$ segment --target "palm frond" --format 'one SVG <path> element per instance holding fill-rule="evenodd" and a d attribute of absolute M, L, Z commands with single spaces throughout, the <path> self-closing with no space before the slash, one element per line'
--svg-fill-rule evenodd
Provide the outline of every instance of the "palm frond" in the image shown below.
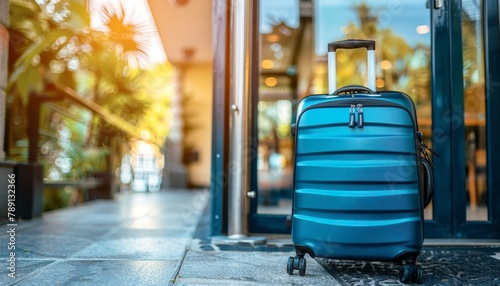
<path fill-rule="evenodd" d="M 154 23 L 143 18 L 135 14 L 135 11 L 130 9 L 126 10 L 122 2 L 103 2 L 100 9 L 93 9 L 97 19 L 102 22 L 102 26 L 96 27 L 96 29 L 107 33 L 111 42 L 111 48 L 123 59 L 134 65 L 141 65 L 146 64 L 149 60 L 148 50 L 152 45 L 151 40 L 154 33 Z"/>
<path fill-rule="evenodd" d="M 45 49 L 49 47 L 58 39 L 62 37 L 68 37 L 72 36 L 72 32 L 68 30 L 55 30 L 47 33 L 43 36 L 40 36 L 40 39 L 29 46 L 17 60 L 14 65 L 15 68 L 21 65 L 28 65 L 32 63 L 34 57 L 39 56 L 41 52 Z"/>
<path fill-rule="evenodd" d="M 90 26 L 90 17 L 87 11 L 86 2 L 85 0 L 69 0 L 68 2 L 70 6 L 69 7 L 71 14 L 68 18 L 66 22 L 68 23 L 68 25 L 77 29 L 83 30 Z"/>

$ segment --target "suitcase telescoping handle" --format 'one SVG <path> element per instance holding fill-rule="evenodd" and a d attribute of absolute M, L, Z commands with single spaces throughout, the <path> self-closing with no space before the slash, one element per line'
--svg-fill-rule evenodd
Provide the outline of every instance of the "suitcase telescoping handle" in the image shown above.
<path fill-rule="evenodd" d="M 328 44 L 328 76 L 329 94 L 333 94 L 336 89 L 336 49 L 344 49 L 367 48 L 367 65 L 368 73 L 367 77 L 368 81 L 368 88 L 375 92 L 376 88 L 376 75 L 375 70 L 376 66 L 375 49 L 375 41 L 369 40 L 348 39 L 348 40 L 333 42 Z"/>

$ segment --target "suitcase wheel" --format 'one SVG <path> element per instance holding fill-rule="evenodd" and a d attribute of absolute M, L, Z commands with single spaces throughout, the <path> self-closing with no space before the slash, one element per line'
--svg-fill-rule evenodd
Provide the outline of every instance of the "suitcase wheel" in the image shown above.
<path fill-rule="evenodd" d="M 303 277 L 306 273 L 306 259 L 302 256 L 290 256 L 286 265 L 286 272 L 291 275 L 293 274 L 293 270 L 298 269 L 299 271 L 299 275 Z"/>
<path fill-rule="evenodd" d="M 299 261 L 299 268 L 298 266 L 299 274 L 300 276 L 304 276 L 305 275 L 306 267 L 306 259 L 302 257 L 301 257 Z"/>
<path fill-rule="evenodd" d="M 289 257 L 287 263 L 287 273 L 290 275 L 292 275 L 295 269 L 298 269 L 298 272 L 300 276 L 304 276 L 305 275 L 306 267 L 306 259 L 302 256 L 297 256 L 295 257 Z"/>
<path fill-rule="evenodd" d="M 404 265 L 400 266 L 399 273 L 399 281 L 402 283 L 409 283 L 410 281 L 416 283 L 420 283 L 422 282 L 423 274 L 423 270 L 421 265 L 409 264 Z"/>
<path fill-rule="evenodd" d="M 290 257 L 288 258 L 287 267 L 287 273 L 290 275 L 292 275 L 294 270 L 293 264 L 294 262 L 294 257 Z"/>

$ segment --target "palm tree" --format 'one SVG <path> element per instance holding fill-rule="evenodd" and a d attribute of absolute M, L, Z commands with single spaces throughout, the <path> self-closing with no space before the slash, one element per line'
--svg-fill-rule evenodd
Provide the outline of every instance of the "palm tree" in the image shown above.
<path fill-rule="evenodd" d="M 110 47 L 112 52 L 121 59 L 125 61 L 130 65 L 145 67 L 149 64 L 148 48 L 152 45 L 150 41 L 154 33 L 154 23 L 150 20 L 144 18 L 134 14 L 134 10 L 130 9 L 126 10 L 122 1 L 115 2 L 107 1 L 99 2 L 101 6 L 91 8 L 92 21 L 101 24 L 95 24 L 93 30 L 96 34 L 96 38 L 103 44 L 110 45 L 105 47 L 102 46 L 96 49 L 99 50 L 106 49 Z"/>
<path fill-rule="evenodd" d="M 16 90 L 10 93 L 20 97 L 24 106 L 27 104 L 31 90 L 41 95 L 47 80 L 56 81 L 64 81 L 65 85 L 74 88 L 75 84 L 72 74 L 77 68 L 77 58 L 79 54 L 84 53 L 83 46 L 78 44 L 80 39 L 87 38 L 89 22 L 89 18 L 85 10 L 85 4 L 83 0 L 69 0 L 56 3 L 49 1 L 21 0 L 11 0 L 10 5 L 11 14 L 9 31 L 11 35 L 9 58 L 9 68 L 10 74 L 7 91 Z"/>
<path fill-rule="evenodd" d="M 12 118 L 16 118 L 15 122 L 9 121 L 7 128 L 8 132 L 7 140 L 8 154 L 21 160 L 27 158 L 27 150 L 24 146 L 27 139 L 26 128 L 28 119 L 27 106 L 31 95 L 43 95 L 45 86 L 48 81 L 60 82 L 71 88 L 76 88 L 76 82 L 73 76 L 76 67 L 78 54 L 83 52 L 80 46 L 74 44 L 78 38 L 86 37 L 89 20 L 83 0 L 72 0 L 55 3 L 51 1 L 17 0 L 11 0 L 10 5 L 11 16 L 9 30 L 10 34 L 9 57 L 9 75 L 7 90 L 7 99 L 8 106 L 7 111 Z"/>
<path fill-rule="evenodd" d="M 9 99 L 9 112 L 18 114 L 23 122 L 27 121 L 26 108 L 32 94 L 43 94 L 47 82 L 54 82 L 76 90 L 103 107 L 133 124 L 138 124 L 151 103 L 146 92 L 142 92 L 145 86 L 141 82 L 145 77 L 144 68 L 148 63 L 147 50 L 153 29 L 140 18 L 129 16 L 121 3 L 118 5 L 104 4 L 101 10 L 95 10 L 94 16 L 104 24 L 99 27 L 92 27 L 85 0 L 40 1 L 34 0 L 10 0 L 11 16 L 10 30 L 11 38 L 9 66 L 10 75 L 8 87 Z M 113 140 L 128 140 L 127 136 L 105 122 L 101 118 L 92 115 L 88 120 L 86 127 L 68 120 L 67 126 L 72 133 L 86 134 L 86 138 L 78 137 L 77 147 L 71 150 L 76 151 L 90 144 L 96 146 L 111 146 Z M 43 114 L 42 118 L 51 119 L 51 114 Z M 27 137 L 20 133 L 17 137 Z M 11 126 L 10 130 L 19 129 Z"/>
<path fill-rule="evenodd" d="M 93 100 L 98 104 L 125 118 L 132 124 L 136 124 L 150 105 L 150 101 L 139 92 L 143 87 L 140 82 L 144 79 L 144 67 L 148 65 L 149 60 L 147 52 L 147 47 L 152 45 L 147 41 L 152 38 L 153 28 L 152 23 L 145 22 L 143 18 L 132 16 L 129 10 L 125 9 L 122 2 L 108 2 L 100 2 L 100 6 L 92 5 L 90 10 L 93 21 L 101 24 L 93 25 L 91 45 L 93 52 L 86 54 L 83 66 L 93 74 L 94 87 L 92 91 Z M 90 134 L 95 134 L 94 138 L 89 137 L 89 140 L 96 144 L 109 144 L 111 138 L 121 135 L 112 127 L 102 122 L 101 118 L 94 118 Z"/>

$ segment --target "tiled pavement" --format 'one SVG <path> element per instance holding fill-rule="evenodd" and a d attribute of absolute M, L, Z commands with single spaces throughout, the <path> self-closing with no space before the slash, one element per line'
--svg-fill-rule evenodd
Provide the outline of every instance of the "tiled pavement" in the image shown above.
<path fill-rule="evenodd" d="M 46 214 L 40 219 L 18 223 L 16 231 L 15 250 L 15 278 L 10 278 L 7 259 L 10 254 L 8 247 L 10 238 L 7 232 L 9 226 L 1 225 L 0 247 L 1 267 L 0 285 L 167 285 L 176 274 L 198 222 L 200 214 L 208 199 L 208 192 L 192 191 L 183 190 L 153 193 L 138 193 L 121 195 L 115 201 L 96 201 L 82 206 L 56 211 Z"/>
<path fill-rule="evenodd" d="M 176 190 L 153 193 L 141 193 L 125 194 L 112 201 L 95 201 L 82 206 L 46 213 L 42 218 L 18 223 L 15 242 L 16 250 L 16 278 L 9 278 L 8 260 L 10 252 L 8 245 L 10 238 L 7 225 L 0 225 L 5 230 L 0 232 L 0 285 L 231 285 L 401 285 L 397 280 L 397 268 L 388 263 L 347 262 L 307 258 L 307 271 L 305 276 L 289 275 L 285 272 L 287 256 L 294 254 L 290 245 L 274 240 L 275 244 L 258 247 L 218 246 L 211 244 L 208 229 L 207 205 L 209 193 L 205 191 Z M 423 285 L 500 285 L 500 246 L 467 247 L 454 245 L 450 247 L 425 246 L 419 260 L 424 270 Z"/>

